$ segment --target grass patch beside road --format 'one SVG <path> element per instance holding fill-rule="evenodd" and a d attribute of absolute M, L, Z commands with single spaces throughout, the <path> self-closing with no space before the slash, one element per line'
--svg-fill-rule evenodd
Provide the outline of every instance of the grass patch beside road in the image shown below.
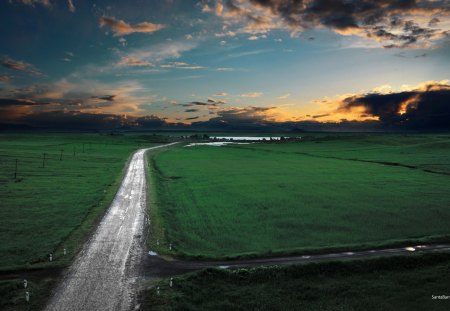
<path fill-rule="evenodd" d="M 443 136 L 362 135 L 356 136 L 345 135 L 296 143 L 278 144 L 259 144 L 218 147 L 198 147 L 178 148 L 158 153 L 153 158 L 153 167 L 157 184 L 159 211 L 164 224 L 167 240 L 172 242 L 177 253 L 184 256 L 217 258 L 256 255 L 268 255 L 299 252 L 324 251 L 332 249 L 365 248 L 416 242 L 427 242 L 439 239 L 446 239 L 450 234 L 450 197 L 447 192 L 450 187 L 450 176 L 407 167 L 359 161 L 350 158 L 412 164 L 422 167 L 439 167 L 444 173 L 450 162 L 450 138 Z M 349 159 L 334 158 L 350 152 Z M 437 150 L 435 156 L 431 150 Z"/>
<path fill-rule="evenodd" d="M 448 274 L 450 270 L 450 254 L 427 254 L 408 257 L 399 257 L 341 262 L 334 262 L 289 266 L 231 270 L 210 269 L 174 278 L 174 286 L 170 288 L 167 280 L 157 283 L 143 292 L 141 310 L 297 310 L 326 310 L 330 311 L 345 310 L 418 310 L 450 310 L 450 300 L 432 299 L 432 295 L 449 295 L 450 281 Z M 156 295 L 156 287 L 160 287 L 160 295 Z"/>
<path fill-rule="evenodd" d="M 0 245 L 0 270 L 7 270 L 58 265 L 64 265 L 78 249 L 86 234 L 95 227 L 95 220 L 101 216 L 112 200 L 119 185 L 126 162 L 133 151 L 141 147 L 155 146 L 160 138 L 152 135 L 123 135 L 115 136 L 95 134 L 1 134 L 0 139 L 0 237 L 2 241 Z M 16 158 L 18 162 L 17 178 L 14 179 Z M 68 255 L 63 259 L 63 248 L 66 248 Z M 49 253 L 53 254 L 53 262 L 49 263 Z M 43 164 L 44 152 L 46 160 Z"/>

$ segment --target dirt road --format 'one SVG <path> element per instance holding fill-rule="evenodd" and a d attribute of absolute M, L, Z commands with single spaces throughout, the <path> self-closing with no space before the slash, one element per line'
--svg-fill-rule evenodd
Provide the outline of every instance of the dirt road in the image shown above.
<path fill-rule="evenodd" d="M 146 185 L 144 165 L 144 154 L 146 150 L 159 148 L 167 145 L 138 150 L 132 157 L 119 190 L 113 202 L 98 227 L 92 238 L 88 241 L 79 254 L 56 290 L 45 310 L 58 311 L 81 310 L 85 311 L 116 310 L 128 310 L 133 306 L 136 280 L 138 276 L 138 266 L 142 258 L 143 250 L 143 238 L 142 234 L 144 230 L 146 198 Z"/>
<path fill-rule="evenodd" d="M 372 258 L 405 255 L 411 255 L 417 253 L 425 253 L 450 252 L 450 244 L 431 244 L 429 245 L 418 245 L 406 247 L 391 248 L 342 252 L 318 254 L 285 256 L 261 258 L 252 258 L 246 259 L 214 261 L 198 260 L 166 260 L 159 256 L 147 256 L 143 264 L 142 276 L 149 279 L 173 276 L 208 268 L 224 268 L 231 269 L 236 268 L 279 265 L 300 264 L 305 263 L 318 262 L 334 260 L 341 260 L 364 259 Z"/>

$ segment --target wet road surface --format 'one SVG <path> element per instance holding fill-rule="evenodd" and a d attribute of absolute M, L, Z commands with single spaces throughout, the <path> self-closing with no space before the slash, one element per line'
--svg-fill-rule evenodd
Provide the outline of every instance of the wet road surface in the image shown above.
<path fill-rule="evenodd" d="M 212 261 L 196 260 L 172 260 L 168 261 L 161 257 L 148 255 L 143 264 L 143 276 L 149 279 L 174 276 L 207 268 L 227 268 L 231 269 L 236 268 L 264 266 L 277 265 L 299 264 L 335 260 L 346 260 L 404 255 L 419 253 L 450 252 L 450 244 L 431 244 L 429 245 L 418 245 L 406 247 L 367 250 L 359 251 L 351 251 L 331 253 L 293 256 L 285 256 L 266 258 L 261 258 L 234 260 Z"/>
<path fill-rule="evenodd" d="M 143 252 L 143 237 L 145 218 L 146 196 L 146 187 L 144 159 L 145 150 L 160 148 L 169 145 L 163 145 L 151 148 L 138 150 L 132 157 L 121 185 L 117 194 L 94 234 L 80 252 L 60 283 L 45 310 L 50 311 L 67 311 L 82 310 L 86 311 L 117 310 L 128 310 L 134 305 L 136 284 Z"/>

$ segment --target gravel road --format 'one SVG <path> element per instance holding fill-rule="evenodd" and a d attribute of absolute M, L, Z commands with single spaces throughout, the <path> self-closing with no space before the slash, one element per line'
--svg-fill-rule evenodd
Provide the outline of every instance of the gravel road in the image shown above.
<path fill-rule="evenodd" d="M 138 150 L 132 157 L 119 190 L 111 205 L 91 239 L 87 242 L 73 263 L 56 289 L 45 310 L 52 311 L 66 311 L 81 310 L 85 311 L 118 310 L 129 310 L 133 307 L 135 299 L 135 287 L 143 252 L 143 236 L 145 217 L 146 195 L 146 182 L 144 166 L 144 152 L 148 150 L 168 146 L 168 144 L 151 148 Z"/>

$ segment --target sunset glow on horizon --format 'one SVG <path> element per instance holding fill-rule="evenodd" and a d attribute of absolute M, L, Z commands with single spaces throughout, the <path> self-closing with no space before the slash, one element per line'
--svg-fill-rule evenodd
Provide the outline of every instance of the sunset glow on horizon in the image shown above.
<path fill-rule="evenodd" d="M 3 42 L 0 51 L 0 123 L 43 127 L 53 125 L 64 128 L 114 128 L 125 126 L 145 128 L 189 124 L 211 129 L 227 124 L 234 127 L 284 123 L 311 123 L 374 122 L 417 125 L 418 116 L 423 127 L 423 112 L 428 116 L 450 113 L 447 103 L 450 96 L 450 47 L 449 43 L 450 13 L 447 1 L 333 1 L 311 0 L 307 1 L 279 0 L 184 1 L 178 0 L 152 1 L 94 1 L 10 0 L 0 3 Z"/>

